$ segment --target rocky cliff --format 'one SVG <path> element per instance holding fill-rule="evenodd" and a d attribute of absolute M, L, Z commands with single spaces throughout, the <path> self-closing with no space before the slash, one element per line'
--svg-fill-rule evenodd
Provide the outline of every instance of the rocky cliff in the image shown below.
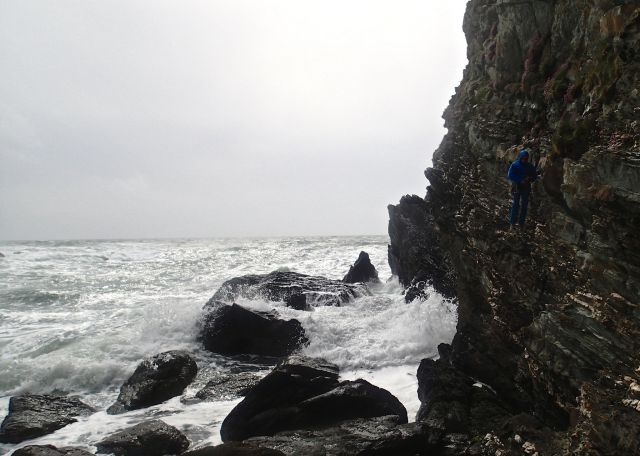
<path fill-rule="evenodd" d="M 464 20 L 469 63 L 444 116 L 448 133 L 433 156 L 433 167 L 424 171 L 429 182 L 426 197 L 405 196 L 398 205 L 389 207 L 389 263 L 413 298 L 425 282 L 459 302 L 458 331 L 450 347 L 443 347 L 441 360 L 421 364 L 421 419 L 441 420 L 451 433 L 459 434 L 457 451 L 515 454 L 640 455 L 640 224 L 640 2 L 619 0 L 470 0 Z M 521 146 L 529 148 L 542 176 L 534 185 L 525 230 L 509 230 L 510 187 L 505 173 Z M 474 385 L 491 391 L 495 399 L 475 401 Z"/>

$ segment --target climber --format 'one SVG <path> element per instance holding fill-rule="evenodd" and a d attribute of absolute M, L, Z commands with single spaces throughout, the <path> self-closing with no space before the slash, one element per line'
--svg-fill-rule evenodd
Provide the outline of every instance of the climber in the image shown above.
<path fill-rule="evenodd" d="M 528 204 L 529 196 L 531 189 L 531 183 L 536 180 L 537 174 L 535 166 L 529 163 L 529 152 L 523 148 L 518 155 L 518 159 L 511 164 L 508 173 L 508 178 L 512 183 L 512 189 L 513 201 L 510 214 L 510 223 L 512 227 L 517 223 L 521 228 L 524 227 Z"/>

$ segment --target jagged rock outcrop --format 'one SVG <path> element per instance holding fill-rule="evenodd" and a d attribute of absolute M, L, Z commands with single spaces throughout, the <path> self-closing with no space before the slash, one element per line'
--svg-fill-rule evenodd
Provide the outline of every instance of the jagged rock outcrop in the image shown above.
<path fill-rule="evenodd" d="M 429 366 L 430 377 L 475 378 L 495 390 L 510 418 L 519 417 L 521 423 L 542 423 L 527 442 L 513 446 L 514 435 L 500 434 L 499 422 L 491 424 L 496 437 L 487 447 L 516 452 L 515 447 L 546 448 L 544 454 L 597 455 L 640 454 L 640 255 L 640 236 L 635 232 L 640 222 L 640 7 L 637 1 L 602 0 L 597 2 L 470 0 L 464 20 L 469 62 L 461 83 L 444 114 L 448 132 L 433 157 L 433 167 L 424 172 L 430 183 L 425 198 L 408 196 L 389 208 L 389 265 L 405 286 L 428 284 L 459 301 L 458 328 L 448 361 Z M 528 148 L 542 175 L 534 185 L 526 227 L 523 232 L 508 230 L 509 185 L 505 177 L 509 165 L 522 145 Z M 461 428 L 471 442 L 481 432 L 467 421 Z M 428 403 L 422 413 L 430 415 Z"/>
<path fill-rule="evenodd" d="M 298 320 L 279 320 L 277 311 L 267 312 L 252 311 L 236 304 L 228 305 L 222 302 L 209 301 L 205 306 L 201 336 L 205 349 L 224 355 L 252 354 L 265 356 L 282 357 L 289 355 L 308 342 L 303 328 Z"/>
<path fill-rule="evenodd" d="M 189 441 L 179 430 L 171 426 L 160 420 L 150 420 L 125 429 L 114 434 L 104 439 L 96 444 L 98 454 L 105 453 L 117 456 L 153 456 L 174 455 L 183 453 L 189 447 Z"/>
<path fill-rule="evenodd" d="M 115 403 L 106 410 L 108 414 L 117 414 L 154 405 L 159 404 L 171 398 L 182 394 L 185 389 L 194 379 L 198 370 L 195 360 L 187 352 L 175 350 L 162 353 L 146 359 L 139 365 L 131 376 L 121 387 L 119 395 Z"/>
<path fill-rule="evenodd" d="M 368 253 L 361 251 L 358 258 L 352 267 L 351 266 L 348 272 L 343 279 L 343 283 L 365 283 L 369 282 L 378 283 L 380 282 L 377 271 L 371 262 Z"/>
<path fill-rule="evenodd" d="M 358 296 L 368 292 L 365 287 L 341 282 L 337 280 L 333 280 L 318 276 L 311 276 L 294 272 L 275 271 L 269 274 L 257 275 L 249 275 L 233 278 L 225 282 L 212 297 L 210 302 L 219 301 L 230 303 L 241 297 L 248 299 L 262 298 L 271 301 L 278 301 L 287 302 L 292 295 L 301 294 L 305 295 L 306 303 L 313 306 L 339 306 L 348 302 Z"/>
<path fill-rule="evenodd" d="M 46 435 L 77 421 L 77 417 L 90 415 L 96 410 L 76 398 L 52 395 L 22 394 L 24 395 L 10 397 L 8 413 L 0 426 L 0 443 L 19 443 L 26 440 Z"/>

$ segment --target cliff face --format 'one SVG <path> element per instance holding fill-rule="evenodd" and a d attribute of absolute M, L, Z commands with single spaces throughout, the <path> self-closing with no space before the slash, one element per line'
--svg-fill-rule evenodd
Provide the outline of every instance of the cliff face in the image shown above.
<path fill-rule="evenodd" d="M 543 454 L 640 454 L 640 228 L 640 2 L 619 0 L 470 0 L 464 20 L 469 62 L 463 79 L 443 116 L 448 131 L 425 174 L 430 184 L 425 198 L 405 196 L 397 206 L 389 206 L 389 263 L 413 297 L 425 281 L 459 302 L 458 330 L 451 348 L 443 347 L 443 359 L 420 368 L 431 386 L 438 375 L 463 377 L 489 384 L 501 402 L 498 420 L 471 420 L 474 404 L 464 403 L 455 429 L 471 441 L 482 432 L 492 432 L 514 416 L 527 417 L 528 427 L 540 430 L 530 437 Z M 505 173 L 522 145 L 528 147 L 542 175 L 534 185 L 525 230 L 509 230 L 510 187 Z M 445 391 L 438 397 L 423 398 L 422 419 L 441 418 L 451 428 L 451 416 L 438 411 L 447 400 L 446 385 L 436 382 Z M 509 451 L 519 451 L 508 432 L 503 432 L 496 444 Z"/>

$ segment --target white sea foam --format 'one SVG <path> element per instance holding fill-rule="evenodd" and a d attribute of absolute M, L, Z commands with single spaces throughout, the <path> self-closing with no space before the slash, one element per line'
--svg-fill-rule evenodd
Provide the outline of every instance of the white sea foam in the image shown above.
<path fill-rule="evenodd" d="M 61 390 L 78 396 L 101 411 L 52 434 L 18 445 L 0 445 L 0 454 L 30 443 L 90 446 L 108 434 L 151 417 L 159 417 L 186 432 L 196 447 L 219 442 L 219 424 L 238 401 L 184 404 L 177 398 L 147 409 L 110 417 L 104 411 L 117 397 L 118 388 L 144 357 L 172 349 L 185 349 L 195 354 L 201 370 L 222 368 L 219 360 L 203 352 L 195 336 L 202 306 L 225 279 L 245 274 L 286 270 L 341 279 L 362 249 L 367 251 L 383 279 L 389 276 L 385 236 L 363 237 L 146 241 L 88 241 L 0 243 L 0 250 L 7 256 L 0 259 L 0 366 L 0 415 L 6 414 L 9 396 L 22 392 L 43 393 Z M 311 342 L 304 350 L 307 355 L 322 357 L 339 365 L 344 379 L 363 378 L 394 393 L 406 406 L 411 420 L 418 409 L 416 371 L 421 358 L 435 356 L 438 343 L 450 341 L 455 331 L 456 307 L 433 292 L 426 300 L 405 304 L 398 282 L 393 280 L 374 287 L 372 296 L 362 296 L 341 307 L 317 307 L 311 313 L 260 300 L 239 300 L 240 304 L 259 310 L 277 309 L 284 318 L 299 318 Z M 193 396 L 195 384 L 186 395 Z"/>

